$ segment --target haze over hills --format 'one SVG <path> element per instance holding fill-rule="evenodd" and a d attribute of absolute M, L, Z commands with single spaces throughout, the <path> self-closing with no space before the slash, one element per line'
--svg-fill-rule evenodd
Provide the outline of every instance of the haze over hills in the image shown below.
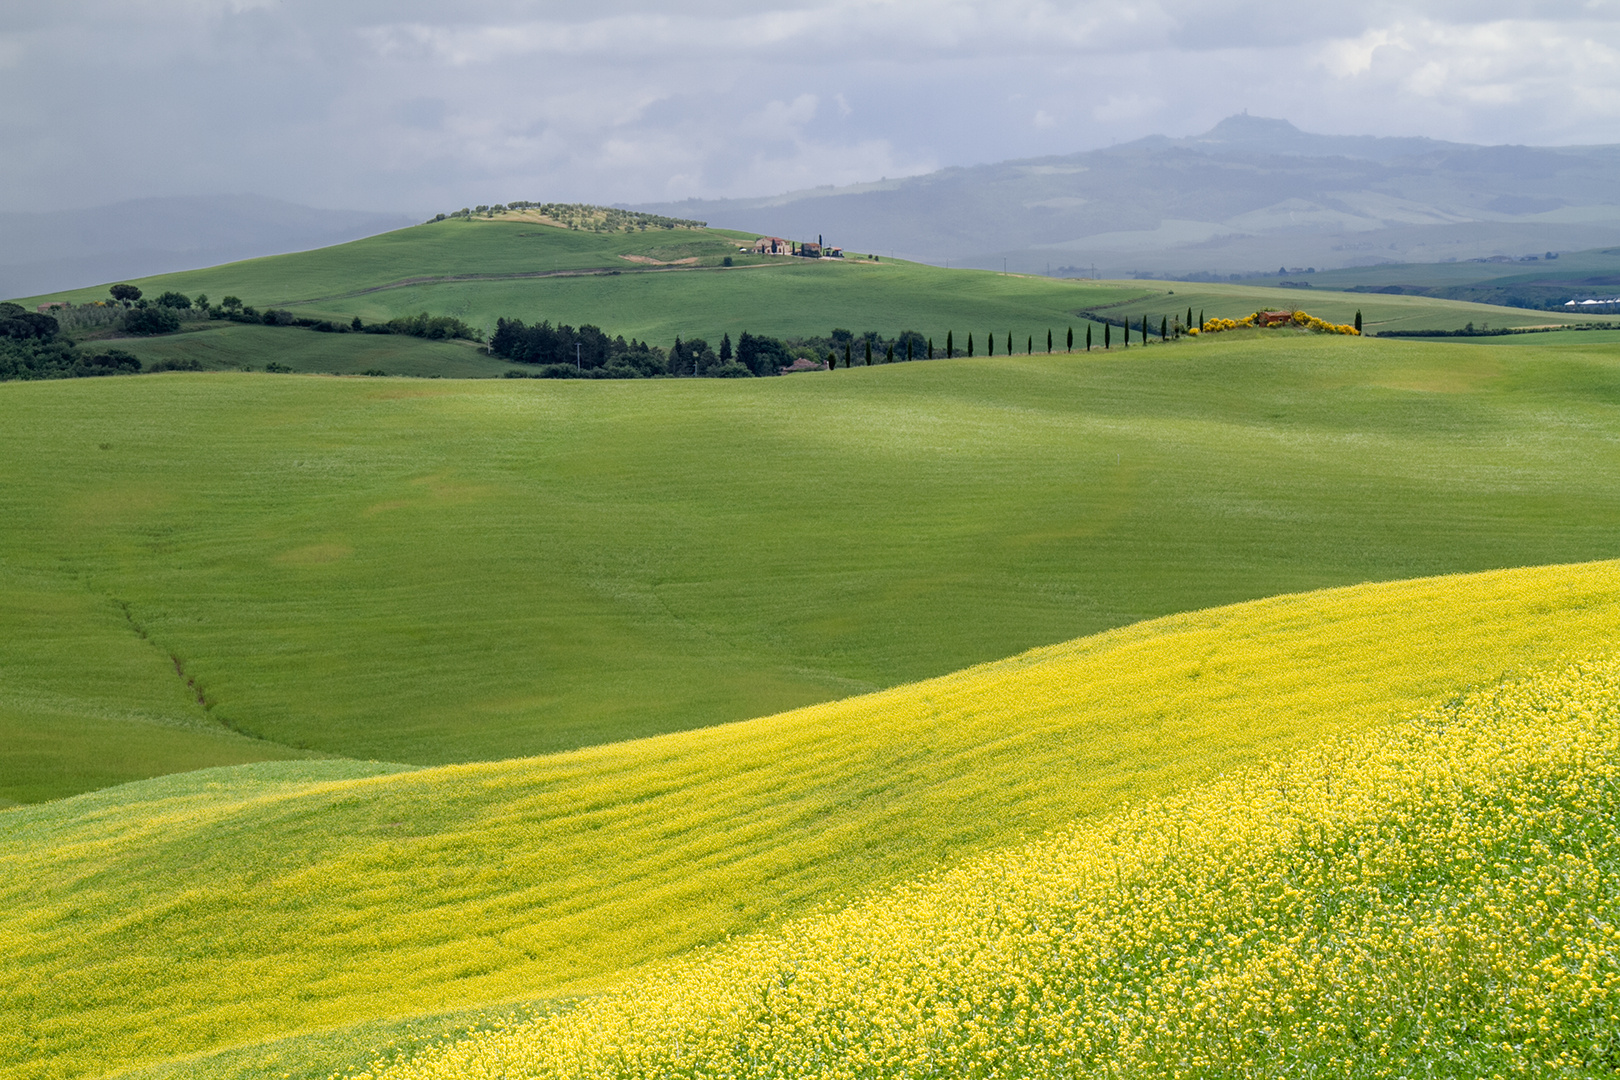
<path fill-rule="evenodd" d="M 1186 138 L 1155 136 L 1095 151 L 960 168 L 842 188 L 824 187 L 760 199 L 696 200 L 642 206 L 645 210 L 703 219 L 716 226 L 802 238 L 823 235 L 831 243 L 930 262 L 969 266 L 1114 277 L 1250 273 L 1282 267 L 1336 268 L 1574 250 L 1620 243 L 1620 147 L 1477 146 L 1422 138 L 1346 137 L 1305 133 L 1286 121 L 1242 114 L 1228 118 L 1204 134 Z"/>
<path fill-rule="evenodd" d="M 43 212 L 0 213 L 0 296 L 22 296 L 331 245 L 414 224 L 415 218 L 388 212 L 317 209 L 255 195 L 217 195 L 137 199 L 90 209 Z"/>

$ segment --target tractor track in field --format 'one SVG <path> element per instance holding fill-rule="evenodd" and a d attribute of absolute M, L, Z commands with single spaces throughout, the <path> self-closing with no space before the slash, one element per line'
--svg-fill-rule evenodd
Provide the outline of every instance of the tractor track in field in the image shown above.
<path fill-rule="evenodd" d="M 791 264 L 764 263 L 729 267 L 718 266 L 708 267 L 675 266 L 629 269 L 606 267 L 490 274 L 461 274 L 412 277 L 348 292 L 281 302 L 287 306 L 296 306 L 348 299 L 395 289 L 421 285 L 574 277 L 611 276 L 657 273 L 700 272 L 719 272 L 774 268 Z"/>

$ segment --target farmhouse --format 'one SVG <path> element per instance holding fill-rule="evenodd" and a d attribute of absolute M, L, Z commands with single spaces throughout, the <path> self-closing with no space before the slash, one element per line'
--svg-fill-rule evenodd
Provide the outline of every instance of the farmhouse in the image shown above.
<path fill-rule="evenodd" d="M 752 246 L 752 251 L 757 254 L 782 255 L 792 254 L 792 246 L 790 241 L 775 237 L 762 237 Z"/>
<path fill-rule="evenodd" d="M 1262 327 L 1269 327 L 1283 324 L 1293 321 L 1293 311 L 1263 311 L 1258 313 L 1255 322 Z"/>
<path fill-rule="evenodd" d="M 820 258 L 823 253 L 821 244 L 817 242 L 810 242 L 806 241 L 798 245 L 797 255 L 804 257 L 813 258 Z"/>

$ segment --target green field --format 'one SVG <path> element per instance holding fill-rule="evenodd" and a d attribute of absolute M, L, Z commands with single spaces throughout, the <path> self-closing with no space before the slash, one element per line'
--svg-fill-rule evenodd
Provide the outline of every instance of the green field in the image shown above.
<path fill-rule="evenodd" d="M 158 363 L 196 364 L 203 370 L 265 370 L 268 364 L 278 364 L 296 373 L 331 374 L 359 374 L 377 369 L 389 375 L 454 378 L 497 378 L 514 365 L 488 355 L 475 343 L 463 341 L 434 341 L 399 335 L 337 334 L 220 322 L 190 324 L 184 332 L 156 337 L 100 339 L 139 358 L 148 370 Z"/>
<path fill-rule="evenodd" d="M 1034 1060 L 1093 1061 L 1093 1075 L 1229 1075 L 1275 1053 L 1278 1072 L 1359 1077 L 1445 1060 L 1477 1016 L 1492 1034 L 1466 1075 L 1525 1073 L 1524 1055 L 1583 1038 L 1546 1077 L 1620 1060 L 1613 952 L 1613 801 L 1620 670 L 1608 659 L 1620 620 L 1620 329 L 1429 341 L 1248 330 L 1107 351 L 1006 356 L 1005 341 L 1109 319 L 1293 307 L 1374 330 L 1560 324 L 1567 317 L 1417 297 L 1155 282 L 1058 281 L 856 258 L 818 261 L 740 255 L 737 234 L 688 229 L 608 234 L 477 219 L 441 222 L 333 248 L 140 281 L 368 324 L 425 309 L 489 329 L 498 315 L 593 323 L 628 337 L 824 334 L 833 327 L 976 338 L 979 356 L 762 379 L 514 380 L 474 343 L 207 322 L 158 338 L 86 337 L 194 371 L 0 386 L 0 1080 L 525 1076 L 952 1075 L 1041 1073 Z M 1547 941 L 1587 950 L 1575 976 Z"/>
<path fill-rule="evenodd" d="M 1073 356 L 934 362 L 761 380 L 583 384 L 325 379 L 225 373 L 0 385 L 0 451 L 12 467 L 0 497 L 0 553 L 38 599 L 4 615 L 2 724 L 34 753 L 2 762 L 0 796 L 25 802 L 170 770 L 148 750 L 139 761 L 40 721 L 40 701 L 112 724 L 125 714 L 164 718 L 138 727 L 141 745 L 174 746 L 173 769 L 219 760 L 208 755 L 312 753 L 424 765 L 532 754 L 728 721 L 935 675 L 1046 643 L 1177 611 L 1333 584 L 1615 556 L 1620 515 L 1620 452 L 1613 443 L 1620 365 L 1611 349 L 1509 349 L 1293 336 Z M 143 677 L 108 705 L 70 668 L 30 659 L 41 636 L 117 640 Z"/>
<path fill-rule="evenodd" d="M 1399 582 L 1283 597 L 1132 626 L 922 683 L 783 715 L 534 759 L 418 770 L 335 762 L 254 765 L 164 778 L 0 814 L 0 1077 L 85 1076 L 269 1039 L 271 1046 L 226 1054 L 217 1071 L 259 1063 L 260 1075 L 368 1061 L 370 1046 L 411 1034 L 396 1018 L 420 1013 L 426 1035 L 467 1023 L 469 1008 L 598 991 L 657 961 L 860 897 L 870 891 L 1121 807 L 1155 800 L 1251 764 L 1386 724 L 1466 690 L 1589 654 L 1620 631 L 1620 562 Z M 182 1062 L 161 1075 L 208 1075 L 213 1065 Z"/>
<path fill-rule="evenodd" d="M 961 349 L 971 332 L 981 355 L 992 332 L 1000 354 L 1010 333 L 1021 352 L 1032 335 L 1043 345 L 1048 329 L 1060 343 L 1071 325 L 1084 340 L 1083 311 L 1099 310 L 1112 317 L 1149 315 L 1153 325 L 1190 307 L 1210 315 L 1240 316 L 1260 308 L 1300 306 L 1330 321 L 1348 322 L 1362 309 L 1368 329 L 1457 329 L 1469 322 L 1499 326 L 1545 325 L 1579 321 L 1579 317 L 1417 297 L 1321 292 L 1243 285 L 1087 281 L 952 270 L 912 263 L 856 258 L 818 260 L 742 255 L 736 248 L 753 237 L 713 230 L 671 230 L 610 234 L 559 229 L 530 222 L 474 219 L 437 222 L 330 248 L 136 280 L 149 296 L 171 289 L 189 294 L 236 295 L 259 309 L 284 308 L 311 317 L 378 322 L 421 311 L 460 318 L 488 332 L 499 316 L 597 326 L 667 348 L 677 335 L 717 341 L 747 331 L 791 338 L 825 335 L 834 327 L 893 335 L 910 328 L 930 337 L 942 351 L 949 331 Z M 105 300 L 104 287 L 30 298 L 24 302 Z M 287 347 L 342 350 L 346 335 L 331 342 Z M 328 370 L 363 370 L 365 363 L 340 368 L 322 359 Z M 673 265 L 658 266 L 626 259 L 626 255 Z"/>

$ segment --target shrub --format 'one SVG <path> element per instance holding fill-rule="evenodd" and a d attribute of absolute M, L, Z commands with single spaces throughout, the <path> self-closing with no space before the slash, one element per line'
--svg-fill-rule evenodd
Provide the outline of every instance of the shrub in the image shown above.
<path fill-rule="evenodd" d="M 167 291 L 156 298 L 155 303 L 161 306 L 177 310 L 190 310 L 193 306 L 193 301 L 183 294 L 175 291 Z"/>
<path fill-rule="evenodd" d="M 180 319 L 174 311 L 167 307 L 152 305 L 147 307 L 130 309 L 126 314 L 123 321 L 123 327 L 126 332 L 139 335 L 155 335 L 175 332 L 180 328 Z"/>

